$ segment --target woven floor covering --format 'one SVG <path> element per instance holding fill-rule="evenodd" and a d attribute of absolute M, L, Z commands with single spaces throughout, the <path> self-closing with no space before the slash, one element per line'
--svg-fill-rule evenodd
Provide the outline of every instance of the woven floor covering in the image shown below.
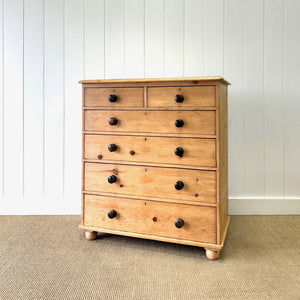
<path fill-rule="evenodd" d="M 293 299 L 300 299 L 300 216 L 232 216 L 227 239 L 219 260 L 211 261 L 206 258 L 204 249 L 196 247 L 111 235 L 102 235 L 93 241 L 85 240 L 83 232 L 78 229 L 80 216 L 0 216 L 0 299 L 152 299 Z"/>

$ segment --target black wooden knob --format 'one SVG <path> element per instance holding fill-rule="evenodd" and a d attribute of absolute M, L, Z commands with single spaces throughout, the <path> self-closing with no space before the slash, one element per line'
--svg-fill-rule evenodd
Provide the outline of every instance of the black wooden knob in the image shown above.
<path fill-rule="evenodd" d="M 114 175 L 112 175 L 108 177 L 108 182 L 111 184 L 115 183 L 117 181 L 117 177 Z"/>
<path fill-rule="evenodd" d="M 108 146 L 108 150 L 111 152 L 115 152 L 117 149 L 117 145 L 113 144 L 111 144 Z"/>
<path fill-rule="evenodd" d="M 117 124 L 118 122 L 118 121 L 115 117 L 111 117 L 113 118 L 110 118 L 108 122 L 110 126 L 111 124 L 112 126 Z"/>
<path fill-rule="evenodd" d="M 175 122 L 175 126 L 179 128 L 179 127 L 183 127 L 184 125 L 184 121 L 180 119 L 177 119 Z"/>
<path fill-rule="evenodd" d="M 185 184 L 181 181 L 177 181 L 174 186 L 175 186 L 176 191 L 177 190 L 179 190 L 183 189 L 184 185 Z"/>
<path fill-rule="evenodd" d="M 178 93 L 175 97 L 175 101 L 178 103 L 182 103 L 184 100 L 184 96 L 179 94 Z"/>
<path fill-rule="evenodd" d="M 108 98 L 109 102 L 116 102 L 118 98 L 117 95 L 113 94 L 111 94 L 111 96 L 110 94 Z"/>
<path fill-rule="evenodd" d="M 175 154 L 176 155 L 180 157 L 182 157 L 184 153 L 184 149 L 180 147 L 177 147 L 174 152 Z"/>
<path fill-rule="evenodd" d="M 178 228 L 182 228 L 184 225 L 184 220 L 180 218 L 178 218 L 175 222 L 175 226 Z"/>
<path fill-rule="evenodd" d="M 112 219 L 116 217 L 117 216 L 117 212 L 113 209 L 109 211 L 108 214 L 108 218 Z"/>

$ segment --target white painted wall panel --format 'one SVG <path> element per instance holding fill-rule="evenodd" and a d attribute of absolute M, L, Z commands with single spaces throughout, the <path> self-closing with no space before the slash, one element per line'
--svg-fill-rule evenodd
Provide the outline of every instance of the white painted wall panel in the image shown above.
<path fill-rule="evenodd" d="M 23 189 L 23 117 L 23 28 L 23 0 L 6 0 L 4 3 L 4 108 L 3 112 L 4 128 L 4 189 L 5 205 L 13 205 L 15 206 L 22 205 Z"/>
<path fill-rule="evenodd" d="M 43 1 L 37 0 L 28 0 L 24 2 L 24 195 L 27 200 L 33 203 L 37 201 L 43 197 L 44 182 L 43 181 L 43 131 L 44 89 L 43 74 L 44 70 L 43 65 L 43 14 L 44 8 Z"/>
<path fill-rule="evenodd" d="M 165 10 L 164 1 L 158 0 L 145 0 L 145 78 L 158 78 L 164 76 L 164 18 Z"/>
<path fill-rule="evenodd" d="M 165 35 L 164 40 L 165 50 L 164 54 L 165 64 L 165 68 L 164 77 L 183 77 L 183 58 L 184 40 L 183 36 L 184 30 L 183 26 L 184 24 L 184 0 L 165 0 Z"/>
<path fill-rule="evenodd" d="M 263 22 L 264 18 L 263 11 L 263 1 L 257 0 L 245 1 L 244 14 L 244 91 L 244 100 L 245 104 L 244 108 L 245 126 L 244 130 L 245 142 L 245 194 L 248 197 L 258 197 L 263 196 L 265 192 L 264 179 L 264 160 L 265 156 L 264 149 L 264 107 L 263 90 L 264 86 L 263 51 L 264 44 L 263 35 Z"/>
<path fill-rule="evenodd" d="M 285 196 L 293 198 L 299 197 L 300 193 L 300 157 L 299 153 L 300 145 L 300 90 L 299 86 L 300 80 L 300 41 L 300 22 L 299 17 L 300 5 L 300 1 L 296 0 L 284 1 L 284 17 L 284 50 L 284 105 L 284 127 L 285 131 L 284 142 L 284 178 Z"/>
<path fill-rule="evenodd" d="M 84 31 L 82 26 L 84 19 L 83 8 L 84 4 L 82 0 L 65 0 L 65 36 L 64 59 L 64 79 L 65 85 L 64 92 L 65 104 L 64 109 L 65 113 L 64 150 L 64 189 L 63 210 L 67 210 L 71 213 L 76 213 L 81 205 L 80 203 L 81 199 L 81 128 L 81 115 L 82 97 L 81 86 L 78 82 L 78 78 L 83 78 L 84 54 Z"/>
<path fill-rule="evenodd" d="M 264 112 L 265 126 L 264 130 L 265 150 L 265 196 L 270 197 L 284 197 L 284 121 L 283 117 L 284 105 L 283 101 L 284 89 L 283 85 L 284 81 L 283 39 L 283 0 L 265 0 L 264 35 Z"/>
<path fill-rule="evenodd" d="M 105 3 L 105 78 L 123 78 L 125 74 L 125 58 L 124 49 L 125 33 L 124 16 L 125 12 L 124 7 L 124 0 L 106 0 Z"/>
<path fill-rule="evenodd" d="M 64 74 L 65 70 L 64 65 L 64 10 L 64 2 L 59 0 L 45 0 L 44 55 L 44 121 L 44 193 L 47 200 L 52 202 L 48 204 L 53 210 L 60 205 L 60 199 L 63 195 L 64 191 L 64 143 L 65 119 Z"/>
<path fill-rule="evenodd" d="M 228 0 L 225 4 L 225 26 L 224 57 L 224 74 L 227 80 L 232 84 L 229 88 L 228 97 L 229 97 L 228 108 L 229 119 L 228 122 L 228 139 L 229 181 L 229 195 L 232 197 L 245 197 L 245 154 L 244 149 L 245 145 L 244 126 L 244 47 L 244 6 L 242 1 L 236 0 Z"/>
<path fill-rule="evenodd" d="M 125 0 L 125 17 L 124 21 L 125 31 L 124 35 L 125 41 L 125 47 L 124 51 L 125 59 L 125 78 L 142 78 L 145 76 L 144 67 L 144 60 L 145 56 L 144 49 L 145 49 L 144 45 L 145 41 L 144 36 L 145 31 L 144 24 L 144 16 L 145 10 L 144 5 L 144 1 L 138 0 Z"/>
<path fill-rule="evenodd" d="M 204 0 L 185 0 L 185 13 L 184 22 L 185 20 L 184 29 L 185 29 L 184 34 L 184 76 L 191 77 L 202 76 L 204 72 Z"/>
<path fill-rule="evenodd" d="M 80 213 L 81 157 L 81 87 L 77 82 L 82 79 L 145 77 L 168 77 L 222 75 L 232 84 L 229 89 L 229 212 L 235 214 L 256 214 L 300 213 L 300 117 L 299 69 L 300 35 L 299 0 L 267 0 L 98 0 L 0 0 L 0 214 L 61 214 Z"/>
<path fill-rule="evenodd" d="M 223 65 L 224 49 L 224 0 L 204 0 L 204 60 L 203 58 L 204 66 L 204 72 L 205 76 L 223 76 L 224 70 L 223 71 L 224 63 Z"/>
<path fill-rule="evenodd" d="M 84 57 L 85 67 L 84 65 L 85 73 L 84 79 L 101 79 L 105 77 L 105 59 L 104 55 L 105 47 L 105 0 L 93 0 L 83 1 L 84 5 L 83 9 L 84 13 L 84 23 L 82 23 L 81 17 L 77 22 L 77 26 L 84 28 Z"/>

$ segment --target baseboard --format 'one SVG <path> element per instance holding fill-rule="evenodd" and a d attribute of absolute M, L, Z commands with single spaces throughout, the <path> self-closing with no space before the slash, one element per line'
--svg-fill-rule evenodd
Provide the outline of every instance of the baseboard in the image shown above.
<path fill-rule="evenodd" d="M 300 215 L 300 198 L 285 198 L 287 199 L 273 198 L 268 199 L 262 198 L 229 198 L 229 215 Z"/>

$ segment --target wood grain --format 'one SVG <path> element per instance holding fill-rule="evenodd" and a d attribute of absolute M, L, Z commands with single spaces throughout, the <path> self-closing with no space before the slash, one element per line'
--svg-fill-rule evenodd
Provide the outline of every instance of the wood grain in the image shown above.
<path fill-rule="evenodd" d="M 228 169 L 227 82 L 218 76 L 204 80 L 187 78 L 158 80 L 151 79 L 82 81 L 85 99 L 83 110 L 83 205 L 83 216 L 80 228 L 94 232 L 98 231 L 206 247 L 209 259 L 217 259 L 219 253 L 211 250 L 221 250 L 225 239 L 229 221 L 228 212 Z M 117 103 L 108 103 L 108 94 L 120 95 Z M 174 222 L 178 218 L 184 219 L 184 226 L 180 229 L 176 228 Z M 177 147 L 183 148 L 184 152 L 182 157 L 176 156 L 174 152 Z M 174 97 L 178 94 L 184 95 L 183 103 L 176 103 Z M 113 209 L 117 212 L 117 216 L 111 220 L 106 214 Z M 183 189 L 177 190 L 174 184 L 181 180 L 184 184 Z M 108 122 L 110 118 L 117 118 L 117 124 L 112 126 Z M 175 126 L 175 120 L 183 120 L 183 127 Z M 109 145 L 116 145 L 116 149 L 112 151 L 107 150 Z M 109 176 L 115 176 L 115 182 L 108 183 Z"/>
<path fill-rule="evenodd" d="M 135 83 L 139 83 L 146 84 L 155 82 L 156 83 L 168 83 L 173 82 L 179 84 L 177 83 L 183 82 L 191 84 L 195 81 L 199 81 L 198 84 L 205 84 L 208 82 L 214 82 L 214 84 L 218 81 L 228 85 L 231 84 L 222 77 L 216 76 L 210 76 L 208 77 L 195 77 L 173 78 L 143 78 L 121 79 L 113 79 L 91 80 L 83 80 L 79 81 L 79 83 L 86 84 L 112 84 L 117 84 L 119 83 L 124 84 L 128 83 L 130 84 Z"/>
<path fill-rule="evenodd" d="M 187 165 L 193 166 L 212 167 L 216 167 L 216 152 L 215 139 L 178 138 L 157 137 L 147 136 L 131 136 L 109 135 L 85 135 L 85 159 L 97 160 L 99 155 L 102 156 L 101 161 L 111 160 L 115 161 L 138 162 L 162 164 Z M 184 149 L 184 153 L 182 157 L 177 156 L 174 152 L 177 147 L 180 147 Z M 113 152 L 108 151 L 108 146 L 112 144 L 117 145 L 117 150 Z"/>
<path fill-rule="evenodd" d="M 153 108 L 162 107 L 171 107 L 179 109 L 191 107 L 199 107 L 206 106 L 211 107 L 215 106 L 215 86 L 195 86 L 191 87 L 148 87 L 148 106 Z M 176 103 L 174 99 L 177 94 L 184 95 L 184 101 L 181 103 Z"/>
<path fill-rule="evenodd" d="M 85 105 L 90 106 L 111 108 L 120 107 L 143 107 L 143 88 L 90 88 L 88 87 L 83 90 L 85 90 Z M 116 95 L 118 98 L 116 102 L 109 102 L 108 97 L 112 94 Z"/>
<path fill-rule="evenodd" d="M 226 225 L 228 221 L 228 142 L 228 116 L 227 93 L 227 86 L 221 84 L 219 92 L 220 96 L 218 102 L 219 100 L 219 150 L 219 187 L 219 205 L 218 209 L 219 215 L 219 225 L 220 231 L 219 238 L 219 242 L 223 239 L 226 232 Z"/>
<path fill-rule="evenodd" d="M 85 130 L 90 131 L 115 132 L 140 132 L 145 133 L 149 132 L 162 133 L 175 133 L 179 135 L 182 134 L 215 134 L 215 111 L 129 111 L 109 111 L 85 110 Z M 113 117 L 118 118 L 118 124 L 114 126 L 108 125 L 108 120 Z M 175 121 L 181 118 L 184 122 L 184 126 L 180 128 L 175 127 Z"/>
<path fill-rule="evenodd" d="M 165 168 L 141 166 L 116 164 L 92 163 L 85 163 L 85 191 L 106 192 L 122 195 L 149 196 L 154 196 L 158 198 L 166 198 L 191 200 L 206 203 L 216 203 L 216 171 L 210 171 L 190 170 L 174 168 Z M 174 186 L 177 181 L 181 181 L 185 184 L 182 190 L 176 190 Z M 108 183 L 108 177 L 114 174 L 117 178 L 117 182 L 112 184 Z"/>
<path fill-rule="evenodd" d="M 153 201 L 135 200 L 123 198 L 107 197 L 91 195 L 85 195 L 85 225 L 111 229 L 122 230 L 144 234 L 152 234 L 158 236 L 169 237 L 179 239 L 188 239 L 194 241 L 200 241 L 210 243 L 216 243 L 216 228 L 215 219 L 216 215 L 215 208 L 168 203 Z M 175 221 L 179 218 L 184 219 L 184 225 L 180 229 L 175 226 Z M 117 212 L 117 216 L 111 220 L 107 215 L 112 208 Z"/>

